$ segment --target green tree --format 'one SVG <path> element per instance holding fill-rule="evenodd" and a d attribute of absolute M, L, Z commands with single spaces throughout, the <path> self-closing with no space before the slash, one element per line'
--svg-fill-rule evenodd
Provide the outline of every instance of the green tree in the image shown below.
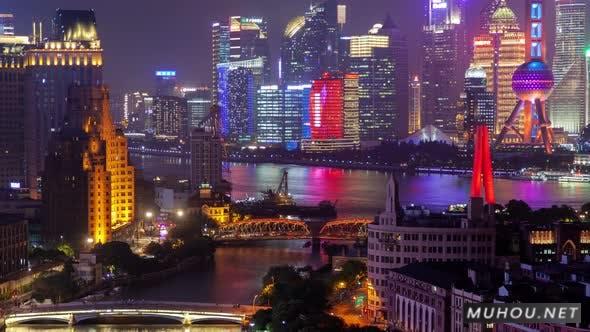
<path fill-rule="evenodd" d="M 511 200 L 507 203 L 505 211 L 507 218 L 507 220 L 520 222 L 525 221 L 529 221 L 532 213 L 532 210 L 529 205 L 525 202 L 521 200 Z"/>
<path fill-rule="evenodd" d="M 73 258 L 75 254 L 74 250 L 70 244 L 64 242 L 64 243 L 59 244 L 56 249 L 62 253 L 66 256 L 70 258 Z"/>

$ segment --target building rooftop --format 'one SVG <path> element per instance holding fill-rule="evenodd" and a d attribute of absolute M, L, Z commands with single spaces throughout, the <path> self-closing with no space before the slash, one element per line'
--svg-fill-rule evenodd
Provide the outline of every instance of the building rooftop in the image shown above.
<path fill-rule="evenodd" d="M 467 264 L 459 262 L 420 262 L 418 263 L 414 263 L 392 270 L 396 272 L 420 281 L 426 282 L 435 286 L 447 289 L 454 287 L 469 289 L 475 287 L 467 275 Z"/>

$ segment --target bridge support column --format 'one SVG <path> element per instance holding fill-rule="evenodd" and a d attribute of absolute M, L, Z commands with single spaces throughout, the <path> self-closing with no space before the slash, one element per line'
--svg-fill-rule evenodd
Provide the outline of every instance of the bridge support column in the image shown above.
<path fill-rule="evenodd" d="M 312 254 L 320 254 L 321 252 L 321 239 L 318 237 L 312 237 L 311 244 L 312 242 Z"/>
<path fill-rule="evenodd" d="M 69 314 L 68 317 L 68 325 L 71 326 L 75 325 L 76 322 L 74 314 Z"/>
<path fill-rule="evenodd" d="M 188 326 L 192 325 L 192 321 L 189 313 L 184 313 L 184 316 L 182 324 L 185 326 Z"/>

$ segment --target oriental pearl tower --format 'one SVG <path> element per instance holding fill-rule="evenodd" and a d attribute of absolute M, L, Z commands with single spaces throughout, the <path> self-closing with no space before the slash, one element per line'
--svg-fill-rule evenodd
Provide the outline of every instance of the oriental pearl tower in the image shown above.
<path fill-rule="evenodd" d="M 519 101 L 511 114 L 506 121 L 502 130 L 496 141 L 496 146 L 500 145 L 509 130 L 515 131 L 524 144 L 533 144 L 542 141 L 546 154 L 553 153 L 551 124 L 548 120 L 545 108 L 545 103 L 554 85 L 554 77 L 552 71 L 544 62 L 546 50 L 545 46 L 546 38 L 543 28 L 544 6 L 543 0 L 526 0 L 527 23 L 526 38 L 526 48 L 528 61 L 517 68 L 512 76 L 512 88 Z M 523 111 L 523 119 L 522 134 L 515 126 L 515 122 Z M 538 129 L 537 134 L 533 135 L 533 127 Z"/>

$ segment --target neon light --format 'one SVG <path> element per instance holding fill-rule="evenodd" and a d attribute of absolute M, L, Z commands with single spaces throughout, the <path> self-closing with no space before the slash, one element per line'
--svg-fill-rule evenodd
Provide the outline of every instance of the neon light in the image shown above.
<path fill-rule="evenodd" d="M 486 125 L 482 124 L 477 126 L 476 131 L 472 182 L 471 187 L 471 197 L 481 197 L 481 188 L 483 184 L 485 191 L 485 199 L 488 204 L 495 204 L 495 198 L 492 167 L 488 129 Z"/>

